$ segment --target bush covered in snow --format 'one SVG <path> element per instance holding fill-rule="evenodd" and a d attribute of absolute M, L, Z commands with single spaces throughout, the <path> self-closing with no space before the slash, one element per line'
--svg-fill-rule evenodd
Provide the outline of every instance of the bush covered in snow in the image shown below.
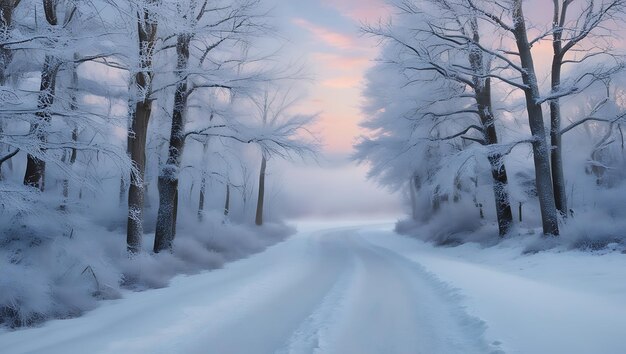
<path fill-rule="evenodd" d="M 267 223 L 261 227 L 229 223 L 220 212 L 207 212 L 202 222 L 182 218 L 173 252 L 150 253 L 153 235 L 147 235 L 144 243 L 145 251 L 130 259 L 126 253 L 125 236 L 120 228 L 110 230 L 74 213 L 70 223 L 65 212 L 50 207 L 48 214 L 18 214 L 0 213 L 0 324 L 11 327 L 35 324 L 47 319 L 73 317 L 95 307 L 98 299 L 112 299 L 120 297 L 122 289 L 141 290 L 167 286 L 169 279 L 180 273 L 189 274 L 208 269 L 220 268 L 226 262 L 238 259 L 262 250 L 271 245 L 282 240 L 295 230 L 290 227 L 280 224 Z"/>

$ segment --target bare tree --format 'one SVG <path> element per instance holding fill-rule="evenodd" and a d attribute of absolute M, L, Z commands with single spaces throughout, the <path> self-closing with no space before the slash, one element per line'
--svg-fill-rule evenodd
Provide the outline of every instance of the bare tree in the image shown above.
<path fill-rule="evenodd" d="M 259 178 L 257 202 L 255 217 L 255 224 L 261 226 L 264 221 L 264 209 L 267 163 L 271 156 L 276 156 L 288 158 L 293 154 L 300 156 L 308 154 L 314 154 L 316 149 L 315 138 L 307 128 L 312 123 L 316 115 L 295 115 L 289 114 L 289 110 L 298 102 L 299 97 L 293 96 L 291 89 L 280 89 L 267 87 L 260 96 L 253 97 L 252 101 L 257 109 L 257 118 L 260 124 L 260 136 L 255 140 L 261 149 L 261 163 L 259 173 Z M 313 139 L 306 140 L 307 136 Z"/>
<path fill-rule="evenodd" d="M 158 20 L 154 13 L 154 7 L 158 5 L 159 0 L 146 0 L 145 3 L 141 3 L 137 10 L 138 45 L 140 61 L 139 70 L 135 75 L 135 90 L 139 96 L 131 113 L 131 131 L 128 141 L 128 148 L 132 165 L 128 199 L 127 240 L 127 249 L 132 255 L 141 251 L 141 240 L 143 236 L 143 213 L 145 193 L 144 183 L 146 162 L 146 151 L 147 131 L 152 109 L 152 81 L 154 76 L 153 65 L 153 59 L 157 37 Z"/>
<path fill-rule="evenodd" d="M 249 1 L 223 6 L 212 3 L 210 8 L 207 1 L 190 0 L 187 6 L 179 4 L 176 11 L 182 22 L 186 24 L 176 36 L 176 49 L 177 63 L 173 113 L 167 160 L 162 168 L 158 178 L 159 194 L 159 209 L 155 237 L 154 252 L 171 249 L 176 233 L 176 224 L 179 172 L 185 145 L 185 135 L 186 114 L 189 97 L 199 89 L 235 89 L 233 82 L 251 80 L 250 77 L 234 77 L 225 73 L 225 68 L 230 68 L 228 62 L 245 62 L 245 55 L 238 53 L 239 58 L 217 59 L 212 60 L 217 68 L 204 67 L 205 61 L 211 61 L 211 55 L 223 45 L 235 45 L 247 35 L 252 35 L 260 26 L 255 22 L 257 17 L 254 13 L 257 1 Z M 196 47 L 202 48 L 196 66 L 198 71 L 189 69 L 190 49 L 191 41 L 197 38 Z M 220 71 L 224 71 L 225 78 L 220 78 Z M 207 38 L 218 38 L 208 43 Z"/>
<path fill-rule="evenodd" d="M 562 87 L 562 69 L 565 64 L 582 64 L 591 59 L 601 56 L 611 56 L 613 51 L 611 47 L 599 45 L 605 40 L 596 32 L 604 31 L 605 23 L 615 19 L 618 14 L 623 13 L 626 2 L 622 0 L 613 0 L 603 1 L 586 0 L 581 13 L 572 21 L 568 20 L 569 9 L 574 0 L 553 0 L 553 9 L 552 37 L 553 57 L 551 69 L 551 93 L 553 97 L 550 101 L 550 124 L 552 180 L 556 207 L 564 218 L 568 213 L 565 178 L 563 171 L 563 164 L 561 124 L 562 118 L 560 98 L 564 96 L 580 92 L 580 88 L 576 86 L 570 87 Z M 584 57 L 580 58 L 568 54 L 575 51 L 584 43 L 585 39 L 594 38 L 598 41 L 587 48 L 579 48 L 585 51 Z M 612 74 L 615 68 L 609 68 L 608 71 L 592 73 L 597 77 L 604 78 Z M 588 76 L 589 72 L 583 75 Z"/>
<path fill-rule="evenodd" d="M 55 94 L 57 74 L 63 62 L 57 56 L 46 54 L 41 74 L 40 88 L 38 100 L 37 113 L 38 120 L 31 125 L 31 134 L 35 135 L 42 144 L 45 144 L 47 138 L 46 133 L 48 124 L 50 123 L 51 115 L 49 110 L 53 103 Z M 27 159 L 26 171 L 24 177 L 24 184 L 44 190 L 45 166 L 45 161 L 41 157 L 28 153 Z M 72 14 L 66 15 L 63 23 L 59 24 L 56 1 L 52 0 L 43 0 L 43 5 L 45 18 L 49 26 L 55 27 L 60 25 L 65 26 L 72 20 Z"/>
<path fill-rule="evenodd" d="M 433 104 L 416 109 L 424 115 L 433 117 L 439 120 L 458 120 L 457 117 L 470 116 L 478 117 L 478 122 L 468 125 L 459 132 L 448 135 L 433 137 L 432 140 L 448 140 L 460 138 L 470 142 L 475 142 L 490 148 L 487 154 L 493 178 L 493 189 L 500 236 L 506 235 L 512 223 L 512 213 L 507 190 L 508 179 L 501 149 L 498 149 L 498 138 L 496 130 L 496 120 L 492 103 L 491 84 L 492 62 L 491 55 L 482 51 L 481 39 L 478 20 L 472 12 L 465 11 L 447 0 L 433 0 L 429 2 L 437 8 L 435 13 L 422 11 L 417 4 L 407 1 L 401 3 L 398 7 L 399 14 L 404 14 L 413 19 L 414 27 L 404 29 L 405 33 L 395 33 L 393 24 L 385 28 L 364 27 L 365 31 L 400 47 L 401 52 L 397 54 L 398 58 L 388 60 L 404 72 L 435 73 L 435 78 L 425 77 L 424 80 L 435 80 L 444 79 L 459 87 L 450 93 L 445 92 L 443 97 L 434 96 Z M 453 108 L 440 111 L 432 109 L 438 101 L 448 101 Z M 412 199 L 415 188 L 415 179 L 419 176 L 412 176 L 410 186 Z M 408 83 L 422 81 L 409 75 Z M 475 131 L 481 134 L 480 138 L 472 137 L 470 133 Z M 465 102 L 468 97 L 471 101 L 469 106 Z M 410 59 L 402 59 L 403 55 Z"/>
<path fill-rule="evenodd" d="M 523 10 L 523 0 L 507 0 L 508 5 L 497 3 L 490 6 L 481 1 L 480 6 L 473 0 L 464 0 L 465 6 L 476 13 L 480 19 L 494 26 L 496 30 L 502 31 L 511 34 L 517 48 L 517 52 L 512 52 L 504 48 L 493 50 L 480 46 L 480 50 L 485 51 L 501 61 L 506 68 L 515 72 L 521 77 L 521 83 L 516 80 L 498 75 L 490 74 L 490 77 L 495 77 L 523 91 L 525 96 L 527 114 L 532 137 L 533 156 L 535 171 L 535 181 L 539 202 L 544 234 L 557 236 L 559 232 L 557 213 L 551 176 L 550 161 L 550 151 L 547 141 L 547 136 L 544 125 L 541 96 L 533 58 L 531 50 L 532 43 L 528 36 L 526 20 Z M 512 60 L 509 56 L 517 57 L 519 64 Z M 507 23 L 506 15 L 511 23 Z"/>

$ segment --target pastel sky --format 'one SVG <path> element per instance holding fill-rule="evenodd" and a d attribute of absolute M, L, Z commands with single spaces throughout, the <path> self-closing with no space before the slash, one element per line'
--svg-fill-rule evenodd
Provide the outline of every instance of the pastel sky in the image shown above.
<path fill-rule="evenodd" d="M 285 52 L 294 59 L 306 63 L 306 70 L 314 79 L 306 99 L 299 108 L 306 112 L 321 112 L 315 128 L 324 143 L 322 154 L 317 164 L 280 164 L 275 170 L 281 178 L 288 181 L 280 192 L 287 196 L 290 211 L 296 215 L 312 215 L 325 216 L 355 214 L 400 215 L 400 198 L 366 180 L 367 166 L 358 166 L 349 160 L 353 144 L 362 132 L 358 125 L 362 117 L 360 113 L 361 95 L 365 71 L 372 65 L 378 51 L 375 40 L 361 36 L 359 30 L 361 24 L 367 21 L 375 21 L 387 15 L 388 8 L 383 0 L 274 0 L 274 13 L 277 29 L 286 38 Z"/>
<path fill-rule="evenodd" d="M 312 75 L 315 81 L 303 109 L 321 113 L 318 127 L 325 144 L 325 150 L 337 153 L 350 153 L 355 138 L 359 135 L 358 123 L 360 119 L 359 106 L 361 101 L 360 94 L 365 70 L 370 66 L 378 51 L 375 41 L 360 35 L 358 26 L 365 21 L 375 21 L 380 17 L 386 15 L 384 0 L 301 0 L 297 1 L 275 0 L 275 8 L 278 30 L 285 35 L 288 42 L 286 49 L 289 54 L 306 62 L 307 71 Z"/>

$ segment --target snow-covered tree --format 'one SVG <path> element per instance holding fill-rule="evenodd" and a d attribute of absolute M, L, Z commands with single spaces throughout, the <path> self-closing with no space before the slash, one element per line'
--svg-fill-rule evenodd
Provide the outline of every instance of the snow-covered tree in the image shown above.
<path fill-rule="evenodd" d="M 611 35 L 612 30 L 608 27 L 612 23 L 624 23 L 619 14 L 624 14 L 626 2 L 622 0 L 606 0 L 600 1 L 588 0 L 583 3 L 580 12 L 570 8 L 574 0 L 553 0 L 553 19 L 551 31 L 546 31 L 546 35 L 551 34 L 552 38 L 553 56 L 551 72 L 550 127 L 552 180 L 556 206 L 563 216 L 567 216 L 568 210 L 566 191 L 566 183 L 563 170 L 561 97 L 578 94 L 596 81 L 606 80 L 623 68 L 623 64 L 613 47 L 614 40 Z M 563 68 L 569 65 L 583 66 L 582 73 L 576 75 L 576 70 L 569 69 L 570 75 L 563 81 Z M 602 64 L 588 65 L 600 59 Z M 534 41 L 541 40 L 545 37 L 541 36 Z"/>
<path fill-rule="evenodd" d="M 317 147 L 317 139 L 309 129 L 317 114 L 298 114 L 293 112 L 293 107 L 301 98 L 290 88 L 279 88 L 268 86 L 258 94 L 250 98 L 256 109 L 252 126 L 258 134 L 250 140 L 258 145 L 261 150 L 261 161 L 259 173 L 257 203 L 255 217 L 255 225 L 263 225 L 267 163 L 271 157 L 277 157 L 290 159 L 296 157 L 304 157 L 315 154 Z"/>
<path fill-rule="evenodd" d="M 154 250 L 156 252 L 171 248 L 176 232 L 176 223 L 179 173 L 186 139 L 185 129 L 189 98 L 196 92 L 209 89 L 236 90 L 244 88 L 247 81 L 256 80 L 257 73 L 243 68 L 247 60 L 246 48 L 252 37 L 263 34 L 262 9 L 258 7 L 258 1 L 232 1 L 212 2 L 192 0 L 185 2 L 176 1 L 172 6 L 173 17 L 178 20 L 172 24 L 172 34 L 164 40 L 164 47 L 174 47 L 176 51 L 175 81 L 169 85 L 175 86 L 173 109 L 167 161 L 161 168 L 159 176 L 159 210 L 157 221 Z"/>
<path fill-rule="evenodd" d="M 459 132 L 430 138 L 436 140 L 450 140 L 459 138 L 469 142 L 477 143 L 486 147 L 485 154 L 491 166 L 496 212 L 500 234 L 506 234 L 512 223 L 512 214 L 507 189 L 508 179 L 503 159 L 503 148 L 499 146 L 491 90 L 492 56 L 483 50 L 478 19 L 471 13 L 446 0 L 432 0 L 418 4 L 406 1 L 400 4 L 393 22 L 385 27 L 366 27 L 366 32 L 384 40 L 387 45 L 397 47 L 395 57 L 381 59 L 393 64 L 407 76 L 404 85 L 410 86 L 423 83 L 424 79 L 450 82 L 449 92 L 443 92 L 441 96 L 430 95 L 432 100 L 448 103 L 444 108 L 428 105 L 420 107 L 421 114 L 434 116 L 439 122 L 452 121 L 459 123 Z M 417 77 L 425 72 L 433 73 L 433 77 Z M 472 132 L 479 133 L 479 137 L 471 136 Z M 410 188 L 416 188 L 414 180 Z"/>

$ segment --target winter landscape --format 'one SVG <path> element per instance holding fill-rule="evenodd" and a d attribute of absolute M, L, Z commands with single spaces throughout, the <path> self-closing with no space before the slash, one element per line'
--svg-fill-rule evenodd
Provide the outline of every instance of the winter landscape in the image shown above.
<path fill-rule="evenodd" d="M 255 353 L 471 353 L 626 354 L 626 0 L 0 0 L 0 353 Z"/>

